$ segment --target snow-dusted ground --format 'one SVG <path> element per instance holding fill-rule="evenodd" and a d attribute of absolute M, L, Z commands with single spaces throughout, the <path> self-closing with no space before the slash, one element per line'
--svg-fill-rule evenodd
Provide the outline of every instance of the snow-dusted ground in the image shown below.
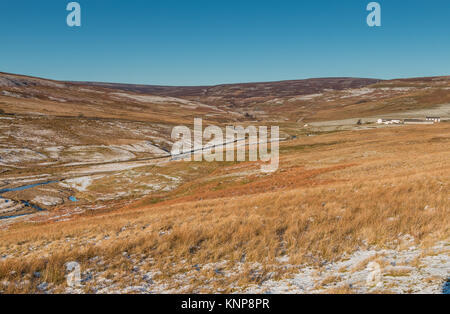
<path fill-rule="evenodd" d="M 212 109 L 216 109 L 218 111 L 224 111 L 216 108 L 216 107 L 197 102 L 184 99 L 164 96 L 141 95 L 137 95 L 125 93 L 113 93 L 112 95 L 135 100 L 141 102 L 145 103 L 166 104 L 176 104 L 182 107 L 192 109 L 196 109 L 199 107 L 203 107 Z"/>
<path fill-rule="evenodd" d="M 64 150 L 63 155 L 59 158 L 65 162 L 72 161 L 72 163 L 65 165 L 79 165 L 93 163 L 103 163 L 121 161 L 126 161 L 132 159 L 136 157 L 133 153 L 119 147 L 109 146 L 97 146 L 92 145 L 88 146 L 74 146 Z"/>
<path fill-rule="evenodd" d="M 11 149 L 0 149 L 0 159 L 2 163 L 9 164 L 19 163 L 23 162 L 27 162 L 38 161 L 47 159 L 47 156 L 29 149 L 25 149 L 13 148 Z"/>
<path fill-rule="evenodd" d="M 273 279 L 274 273 L 265 274 L 261 284 L 241 287 L 232 282 L 229 288 L 233 288 L 236 293 L 253 294 L 294 294 L 331 293 L 337 289 L 346 287 L 354 293 L 368 293 L 383 292 L 405 294 L 436 294 L 449 293 L 450 263 L 448 242 L 440 242 L 433 247 L 425 250 L 414 246 L 411 241 L 409 248 L 403 250 L 381 249 L 360 250 L 336 262 L 326 264 L 320 267 L 290 265 L 288 257 L 279 258 L 276 267 L 294 270 L 293 275 L 286 279 L 278 280 Z M 186 265 L 186 261 L 180 261 L 188 271 L 174 276 L 169 279 L 159 280 L 160 271 L 156 269 L 150 271 L 144 266 L 155 264 L 152 258 L 144 258 L 124 252 L 119 258 L 126 258 L 134 265 L 132 270 L 118 275 L 120 282 L 114 278 L 107 279 L 103 272 L 96 272 L 95 267 L 88 269 L 82 270 L 82 281 L 79 287 L 66 288 L 65 293 L 85 293 L 84 286 L 89 285 L 94 292 L 102 294 L 117 293 L 182 293 L 192 291 L 207 291 L 220 293 L 222 289 L 217 290 L 218 282 L 228 278 L 234 278 L 250 267 L 256 276 L 263 274 L 261 265 L 257 263 L 238 262 L 232 270 L 223 270 L 228 262 L 214 263 L 203 265 Z M 105 266 L 105 263 L 100 256 L 91 260 L 91 265 Z M 193 281 L 205 283 L 200 286 L 191 286 Z M 46 292 L 53 292 L 50 287 Z M 123 284 L 129 281 L 129 285 Z"/>
<path fill-rule="evenodd" d="M 357 97 L 369 94 L 374 92 L 377 89 L 369 88 L 361 88 L 359 89 L 353 89 L 347 90 L 345 91 L 346 95 L 341 97 L 342 98 L 346 98 Z"/>
<path fill-rule="evenodd" d="M 36 203 L 47 206 L 54 206 L 62 204 L 63 202 L 62 198 L 58 197 L 49 196 L 41 195 L 42 196 L 37 196 L 33 199 L 33 203 Z"/>
<path fill-rule="evenodd" d="M 316 94 L 311 94 L 302 96 L 294 97 L 288 100 L 290 102 L 294 102 L 300 100 L 312 100 L 318 97 L 324 96 L 323 95 L 323 93 L 318 93 Z"/>
<path fill-rule="evenodd" d="M 23 208 L 23 205 L 19 203 L 12 200 L 1 198 L 0 199 L 0 214 L 5 215 L 10 214 L 8 213 L 13 213 Z"/>
<path fill-rule="evenodd" d="M 419 118 L 423 119 L 427 116 L 435 116 L 440 117 L 443 119 L 450 119 L 450 104 L 443 104 L 441 105 L 427 109 L 422 109 L 406 111 L 392 114 L 382 115 L 378 116 L 381 118 L 390 118 L 394 117 L 405 118 Z"/>
<path fill-rule="evenodd" d="M 131 161 L 116 163 L 103 164 L 92 166 L 87 167 L 77 170 L 67 172 L 65 175 L 70 176 L 81 176 L 85 175 L 85 176 L 102 173 L 111 172 L 117 172 L 148 166 L 157 165 L 163 165 L 169 162 L 171 158 L 164 158 L 166 159 L 151 160 L 135 161 Z"/>
<path fill-rule="evenodd" d="M 72 179 L 64 180 L 66 181 L 60 183 L 61 186 L 70 188 L 78 190 L 79 192 L 83 192 L 87 190 L 88 187 L 92 184 L 93 178 L 88 176 L 84 177 L 81 177 Z M 97 178 L 101 178 L 99 177 L 97 176 Z"/>
<path fill-rule="evenodd" d="M 443 285 L 450 276 L 450 261 L 448 244 L 440 243 L 432 249 L 435 255 L 421 257 L 423 251 L 413 246 L 408 250 L 401 251 L 393 250 L 377 250 L 359 251 L 350 256 L 345 260 L 327 265 L 321 269 L 310 267 L 303 268 L 293 278 L 280 281 L 274 281 L 268 280 L 261 285 L 248 288 L 245 293 L 322 293 L 330 289 L 344 287 L 350 287 L 358 293 L 368 293 L 385 290 L 396 293 L 439 294 L 443 292 Z M 324 285 L 319 284 L 328 278 L 333 278 L 331 282 Z M 416 259 L 420 260 L 418 267 L 411 265 Z"/>
<path fill-rule="evenodd" d="M 113 147 L 131 152 L 149 153 L 157 155 L 167 155 L 167 152 L 154 145 L 149 142 L 141 142 L 139 143 L 126 145 L 114 146 Z"/>

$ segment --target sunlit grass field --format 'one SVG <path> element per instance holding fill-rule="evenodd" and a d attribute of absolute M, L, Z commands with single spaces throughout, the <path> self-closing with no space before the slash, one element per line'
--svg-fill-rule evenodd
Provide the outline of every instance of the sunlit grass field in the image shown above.
<path fill-rule="evenodd" d="M 68 221 L 52 222 L 28 222 L 12 225 L 0 231 L 0 253 L 10 258 L 0 262 L 0 291 L 14 293 L 39 292 L 38 284 L 48 282 L 57 293 L 66 290 L 64 263 L 74 261 L 80 263 L 83 270 L 98 273 L 118 289 L 143 280 L 133 271 L 136 266 L 154 274 L 153 279 L 165 283 L 167 291 L 196 292 L 242 292 L 249 286 L 269 280 L 279 280 L 293 275 L 296 268 L 281 267 L 279 259 L 287 259 L 290 265 L 312 265 L 320 268 L 328 262 L 336 261 L 353 252 L 371 247 L 404 249 L 398 239 L 405 235 L 411 236 L 417 246 L 427 248 L 440 241 L 449 239 L 450 189 L 450 124 L 443 123 L 433 126 L 412 126 L 360 131 L 339 132 L 310 137 L 303 137 L 280 144 L 280 169 L 272 174 L 261 174 L 259 163 L 239 163 L 173 162 L 164 167 L 164 173 L 175 174 L 184 181 L 174 189 L 149 196 L 116 210 L 104 209 L 72 217 Z M 178 277 L 200 267 L 198 275 L 183 279 Z M 83 285 L 83 292 L 94 292 L 92 280 Z M 348 287 L 329 292 L 353 292 Z M 93 184 L 91 190 L 106 188 Z M 215 265 L 211 269 L 202 266 Z"/>

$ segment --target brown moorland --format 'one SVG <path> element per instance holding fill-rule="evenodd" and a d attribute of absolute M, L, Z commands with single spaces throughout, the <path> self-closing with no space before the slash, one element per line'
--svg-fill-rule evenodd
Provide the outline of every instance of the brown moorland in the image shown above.
<path fill-rule="evenodd" d="M 372 247 L 402 249 L 401 237 L 406 234 L 413 238 L 414 244 L 426 248 L 441 240 L 448 240 L 449 233 L 450 189 L 450 124 L 445 123 L 434 126 L 413 126 L 365 131 L 342 132 L 300 139 L 282 145 L 281 167 L 277 173 L 270 175 L 251 175 L 252 165 L 242 164 L 214 164 L 215 169 L 208 175 L 196 178 L 165 195 L 163 200 L 153 204 L 144 200 L 115 211 L 87 213 L 66 221 L 16 224 L 0 232 L 0 251 L 11 257 L 0 263 L 0 278 L 8 283 L 3 292 L 35 292 L 41 282 L 50 283 L 54 293 L 65 291 L 64 263 L 77 260 L 94 277 L 84 285 L 84 292 L 98 292 L 100 282 L 106 280 L 117 290 L 145 280 L 139 271 L 152 274 L 153 283 L 164 283 L 166 291 L 193 292 L 241 292 L 255 284 L 261 284 L 268 280 L 278 280 L 294 275 L 298 268 L 280 265 L 279 259 L 286 257 L 291 265 L 311 265 L 320 268 L 349 254 Z M 210 163 L 198 163 L 198 167 L 211 167 Z M 352 291 L 340 287 L 331 291 Z M 183 278 L 194 270 L 197 275 Z M 250 174 L 242 177 L 242 172 L 250 170 Z"/>
<path fill-rule="evenodd" d="M 404 293 L 430 291 L 439 292 L 449 276 L 448 257 L 450 195 L 450 123 L 421 126 L 385 126 L 374 123 L 378 117 L 423 117 L 436 114 L 450 119 L 450 77 L 423 78 L 386 81 L 344 78 L 224 85 L 209 87 L 173 87 L 61 82 L 0 72 L 0 189 L 56 180 L 48 185 L 2 194 L 0 220 L 0 293 L 61 292 L 89 293 L 228 292 Z M 280 168 L 273 174 L 260 173 L 260 162 L 233 163 L 171 162 L 166 156 L 173 142 L 169 135 L 174 125 L 191 126 L 195 117 L 202 117 L 205 125 L 279 125 L 285 142 L 280 145 Z M 73 261 L 81 265 L 83 284 L 76 288 L 67 287 L 65 263 Z M 382 287 L 369 287 L 366 282 L 373 262 L 383 269 Z M 20 200 L 39 204 L 45 211 L 37 213 L 29 207 L 20 207 Z M 33 214 L 22 218 L 2 219 L 13 214 Z M 77 202 L 68 201 L 71 195 Z"/>

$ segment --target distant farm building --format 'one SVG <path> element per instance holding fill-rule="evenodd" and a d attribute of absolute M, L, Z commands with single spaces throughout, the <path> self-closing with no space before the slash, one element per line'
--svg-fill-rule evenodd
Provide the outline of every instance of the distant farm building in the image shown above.
<path fill-rule="evenodd" d="M 422 124 L 427 125 L 434 124 L 435 122 L 430 120 L 416 119 L 405 119 L 404 122 L 404 124 Z"/>
<path fill-rule="evenodd" d="M 388 125 L 393 124 L 402 124 L 402 121 L 398 119 L 378 119 L 377 123 L 380 124 L 384 124 Z"/>
<path fill-rule="evenodd" d="M 426 120 L 429 121 L 433 121 L 435 123 L 439 123 L 441 122 L 441 118 L 439 117 L 426 117 Z"/>
<path fill-rule="evenodd" d="M 439 117 L 426 117 L 426 119 L 422 119 L 412 118 L 402 120 L 400 119 L 378 119 L 377 122 L 379 124 L 391 125 L 396 124 L 415 124 L 430 125 L 441 122 L 441 118 Z"/>

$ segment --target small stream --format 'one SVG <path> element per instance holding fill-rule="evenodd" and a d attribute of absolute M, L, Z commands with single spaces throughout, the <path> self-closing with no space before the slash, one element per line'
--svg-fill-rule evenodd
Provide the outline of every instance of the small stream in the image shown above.
<path fill-rule="evenodd" d="M 1 196 L 1 194 L 9 192 L 22 191 L 36 187 L 50 184 L 54 183 L 58 183 L 60 181 L 48 181 L 46 182 L 38 183 L 30 185 L 22 186 L 14 188 L 2 189 L 0 189 L 0 199 L 6 199 Z M 45 209 L 43 209 L 36 205 L 24 200 L 19 201 L 27 207 L 31 207 L 39 212 L 45 211 Z M 28 213 L 26 214 L 22 214 L 10 216 L 6 216 L 0 217 L 0 220 L 2 220 L 21 217 L 24 216 L 29 215 Z"/>
<path fill-rule="evenodd" d="M 45 182 L 29 185 L 13 188 L 5 189 L 0 189 L 0 194 L 6 193 L 8 192 L 21 191 L 44 185 L 46 185 L 54 183 L 58 183 L 60 181 L 49 181 Z"/>

